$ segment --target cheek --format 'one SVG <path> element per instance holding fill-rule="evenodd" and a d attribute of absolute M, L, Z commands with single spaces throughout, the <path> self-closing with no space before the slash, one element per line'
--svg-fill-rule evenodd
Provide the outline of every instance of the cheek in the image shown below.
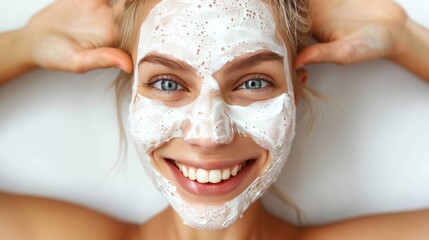
<path fill-rule="evenodd" d="M 262 161 L 261 167 L 258 168 L 258 173 L 257 171 L 258 176 L 262 176 L 263 175 L 265 170 L 272 164 L 273 158 L 269 151 L 267 150 L 265 150 L 263 156 L 262 154 L 261 159 L 265 159 L 267 161 L 263 162 Z"/>
<path fill-rule="evenodd" d="M 244 107 L 236 106 L 230 106 L 231 110 L 231 118 L 235 124 L 240 133 L 244 135 L 251 136 L 256 143 L 262 147 L 271 151 L 272 152 L 282 146 L 294 123 L 294 116 L 295 108 L 292 100 L 289 95 L 283 94 L 278 97 L 264 101 L 258 102 L 249 106 Z"/>
<path fill-rule="evenodd" d="M 177 128 L 185 118 L 181 111 L 173 111 L 173 109 L 167 107 L 161 103 L 156 102 L 137 94 L 133 104 L 131 104 L 129 118 L 131 135 L 141 153 L 146 153 L 166 142 L 172 138 L 181 136 L 181 132 L 179 128 Z"/>

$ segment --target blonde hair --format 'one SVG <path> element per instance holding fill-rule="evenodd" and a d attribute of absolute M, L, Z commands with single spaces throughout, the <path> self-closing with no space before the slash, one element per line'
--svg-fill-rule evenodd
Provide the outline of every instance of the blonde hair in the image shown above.
<path fill-rule="evenodd" d="M 293 63 L 297 54 L 306 44 L 311 35 L 311 24 L 308 0 L 264 0 L 270 7 L 276 21 L 278 34 L 286 44 L 288 49 L 290 66 L 294 87 L 295 95 L 300 99 L 304 100 L 305 108 L 303 119 L 305 119 L 304 124 L 309 125 L 306 129 L 311 129 L 315 116 L 315 108 L 312 104 L 312 100 L 313 96 L 319 96 L 318 93 L 308 88 L 306 84 L 300 80 L 300 71 L 294 68 Z M 122 8 L 121 13 L 117 18 L 117 23 L 120 30 L 121 41 L 120 42 L 120 48 L 131 54 L 135 39 L 133 38 L 138 30 L 139 11 L 145 4 L 146 0 L 122 0 L 113 4 L 124 4 L 116 7 Z M 125 150 L 127 145 L 122 117 L 123 103 L 128 101 L 124 101 L 131 91 L 131 83 L 132 75 L 122 71 L 118 76 L 115 82 L 115 88 L 117 100 L 116 108 L 117 107 L 122 149 Z M 301 223 L 301 212 L 295 203 L 274 186 L 269 190 L 277 197 L 284 202 L 294 210 L 296 214 L 298 223 Z"/>

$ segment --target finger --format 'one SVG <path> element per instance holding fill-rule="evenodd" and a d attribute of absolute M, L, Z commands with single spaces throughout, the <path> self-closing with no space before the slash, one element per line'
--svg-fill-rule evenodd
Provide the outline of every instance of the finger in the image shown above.
<path fill-rule="evenodd" d="M 298 68 L 302 68 L 304 66 L 309 64 L 313 64 L 325 62 L 341 64 L 348 64 L 353 62 L 355 54 L 352 46 L 340 41 L 325 43 L 317 43 L 309 46 L 303 49 L 298 55 L 295 62 L 295 66 Z"/>
<path fill-rule="evenodd" d="M 87 50 L 81 52 L 74 57 L 72 65 L 71 70 L 77 72 L 85 72 L 96 69 L 101 68 L 109 68 L 114 67 L 122 69 L 126 72 L 131 73 L 133 69 L 133 65 L 132 60 L 129 54 L 119 49 L 111 48 L 99 48 L 97 49 Z"/>
<path fill-rule="evenodd" d="M 119 0 L 91 0 L 99 4 L 107 5 L 111 6 L 116 2 Z"/>
<path fill-rule="evenodd" d="M 81 1 L 89 2 L 95 4 L 109 4 L 111 2 L 115 2 L 112 0 L 78 0 Z"/>
<path fill-rule="evenodd" d="M 111 7 L 118 3 L 124 1 L 122 0 L 91 0 L 99 4 L 106 5 L 110 6 Z"/>
<path fill-rule="evenodd" d="M 114 0 L 73 0 L 80 5 L 85 6 L 87 6 L 91 8 L 97 8 L 101 6 L 112 6 L 112 3 L 117 1 Z"/>

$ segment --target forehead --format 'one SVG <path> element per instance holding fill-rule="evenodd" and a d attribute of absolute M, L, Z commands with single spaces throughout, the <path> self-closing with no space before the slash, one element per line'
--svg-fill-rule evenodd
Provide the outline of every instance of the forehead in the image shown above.
<path fill-rule="evenodd" d="M 228 62 L 242 55 L 266 49 L 285 57 L 286 53 L 284 44 L 276 41 L 275 25 L 272 14 L 267 5 L 260 0 L 239 1 L 229 0 L 165 0 L 154 7 L 144 22 L 141 28 L 137 58 L 137 62 L 150 53 L 157 52 L 187 62 L 202 75 L 213 73 Z"/>

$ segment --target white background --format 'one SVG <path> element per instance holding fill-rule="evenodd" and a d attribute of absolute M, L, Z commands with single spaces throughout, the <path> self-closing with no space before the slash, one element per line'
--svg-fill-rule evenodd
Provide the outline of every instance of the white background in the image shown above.
<path fill-rule="evenodd" d="M 310 85 L 329 96 L 331 100 L 318 102 L 321 120 L 306 141 L 303 129 L 299 129 L 292 153 L 285 168 L 276 185 L 296 202 L 305 215 L 305 224 L 319 224 L 359 215 L 379 212 L 429 208 L 429 85 L 389 62 L 381 60 L 345 67 L 329 64 L 309 67 Z M 118 168 L 113 167 L 118 163 L 119 147 L 118 126 L 114 104 L 114 91 L 109 87 L 116 74 L 117 70 L 100 70 L 83 75 L 37 70 L 18 79 L 0 88 L 0 189 L 67 200 L 93 208 L 128 221 L 141 222 L 149 218 L 166 206 L 166 202 L 146 178 L 133 149 L 130 145 L 127 160 Z M 51 0 L 23 1 L 10 1 L 0 0 L 0 32 L 23 26 L 31 15 L 51 2 Z M 429 28 L 429 2 L 413 0 L 399 2 L 417 22 Z M 294 220 L 292 212 L 268 193 L 264 200 L 269 209 L 289 220 Z"/>

